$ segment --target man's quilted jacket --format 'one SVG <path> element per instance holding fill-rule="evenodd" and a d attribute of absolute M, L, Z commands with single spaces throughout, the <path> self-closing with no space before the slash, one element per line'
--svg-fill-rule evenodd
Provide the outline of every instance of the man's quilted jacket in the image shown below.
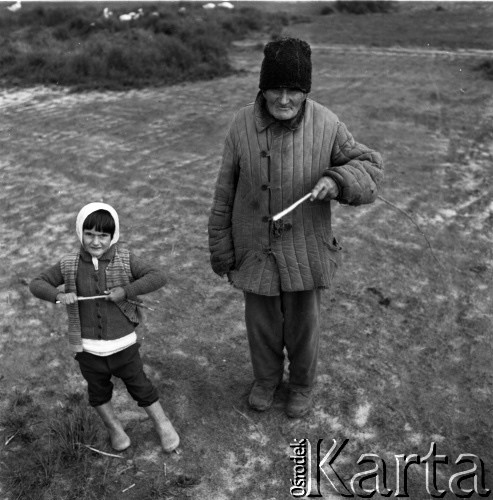
<path fill-rule="evenodd" d="M 345 126 L 330 110 L 310 99 L 306 100 L 303 117 L 291 128 L 276 120 L 266 111 L 260 93 L 255 102 L 241 109 L 235 116 L 226 139 L 209 220 L 209 240 L 212 269 L 221 276 L 227 274 L 233 285 L 243 290 L 262 295 L 279 295 L 280 291 L 298 291 L 329 287 L 340 260 L 340 247 L 331 230 L 331 201 L 306 201 L 279 221 L 273 223 L 269 217 L 281 211 L 312 190 L 321 176 L 330 176 L 339 186 L 338 202 L 351 205 L 371 203 L 376 199 L 378 185 L 384 176 L 381 155 L 356 142 Z"/>

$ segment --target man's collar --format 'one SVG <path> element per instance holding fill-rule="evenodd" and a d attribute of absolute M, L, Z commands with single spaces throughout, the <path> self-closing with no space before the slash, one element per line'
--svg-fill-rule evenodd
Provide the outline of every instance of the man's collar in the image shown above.
<path fill-rule="evenodd" d="M 291 130 L 296 130 L 300 125 L 303 119 L 305 110 L 306 98 L 304 101 L 299 111 L 295 117 L 290 120 L 276 120 L 269 112 L 266 105 L 266 101 L 261 90 L 258 92 L 254 105 L 254 112 L 256 127 L 258 132 L 261 132 L 276 122 L 282 125 L 282 126 Z"/>

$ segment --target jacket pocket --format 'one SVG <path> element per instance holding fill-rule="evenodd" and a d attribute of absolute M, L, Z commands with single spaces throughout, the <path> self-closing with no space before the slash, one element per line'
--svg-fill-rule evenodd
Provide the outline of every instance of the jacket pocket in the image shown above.
<path fill-rule="evenodd" d="M 327 250 L 326 254 L 329 260 L 330 268 L 329 273 L 329 277 L 332 282 L 338 268 L 341 267 L 342 261 L 342 247 L 337 240 L 332 234 L 328 239 L 324 238 L 322 240 L 324 246 Z"/>
<path fill-rule="evenodd" d="M 242 288 L 249 281 L 251 277 L 263 264 L 267 256 L 263 252 L 255 250 L 246 250 L 240 257 L 235 266 L 228 274 L 228 280 L 234 285 Z"/>
<path fill-rule="evenodd" d="M 241 255 L 240 259 L 236 262 L 235 267 L 233 271 L 237 271 L 242 270 L 249 269 L 258 265 L 265 260 L 265 254 L 259 251 L 255 250 L 247 250 Z"/>

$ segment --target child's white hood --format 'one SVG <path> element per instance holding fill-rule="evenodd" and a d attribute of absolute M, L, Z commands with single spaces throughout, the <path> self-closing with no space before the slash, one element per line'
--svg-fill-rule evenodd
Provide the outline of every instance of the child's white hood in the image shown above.
<path fill-rule="evenodd" d="M 119 220 L 118 215 L 114 208 L 107 204 L 98 202 L 93 202 L 83 207 L 80 211 L 77 216 L 76 223 L 76 228 L 77 236 L 82 244 L 83 230 L 83 224 L 86 218 L 92 213 L 98 210 L 105 210 L 109 212 L 113 218 L 115 223 L 115 231 L 112 239 L 110 245 L 114 244 L 118 241 L 120 233 L 119 228 Z"/>

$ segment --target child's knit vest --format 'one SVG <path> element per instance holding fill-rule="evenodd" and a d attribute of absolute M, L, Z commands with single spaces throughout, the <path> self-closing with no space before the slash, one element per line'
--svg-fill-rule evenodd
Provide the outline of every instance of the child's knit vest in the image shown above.
<path fill-rule="evenodd" d="M 113 258 L 105 269 L 107 289 L 125 285 L 135 280 L 131 273 L 130 260 L 130 255 L 128 250 L 117 246 L 115 250 L 115 254 Z M 67 305 L 68 321 L 68 336 L 70 349 L 74 352 L 83 352 L 80 320 L 78 303 Z M 65 293 L 77 293 L 76 283 L 76 279 L 80 253 L 74 252 L 63 257 L 60 262 L 61 270 L 64 279 L 65 287 Z M 115 303 L 129 320 L 135 324 L 139 324 L 140 316 L 137 306 L 124 300 Z"/>

